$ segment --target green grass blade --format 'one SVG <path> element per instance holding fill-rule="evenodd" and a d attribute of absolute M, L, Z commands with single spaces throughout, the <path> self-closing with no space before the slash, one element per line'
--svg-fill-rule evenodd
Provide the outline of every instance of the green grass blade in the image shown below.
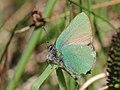
<path fill-rule="evenodd" d="M 84 7 L 79 5 L 71 0 L 67 0 L 70 2 L 74 4 L 79 7 L 80 7 L 85 10 L 87 11 L 98 18 L 109 24 L 111 27 L 112 28 L 115 30 L 117 30 L 108 20 L 96 14 L 92 11 Z"/>
<path fill-rule="evenodd" d="M 0 59 L 0 65 L 2 61 L 5 54 L 6 53 L 11 41 L 14 35 L 14 33 L 16 29 L 17 25 L 12 32 L 7 44 L 6 43 L 5 49 L 4 49 Z"/>
<path fill-rule="evenodd" d="M 98 31 L 97 21 L 96 17 L 94 17 L 93 22 L 94 26 L 95 34 L 99 42 L 103 52 L 106 57 L 107 55 L 107 51 L 101 39 L 99 29 Z"/>
<path fill-rule="evenodd" d="M 82 8 L 80 6 L 78 9 L 80 13 L 82 12 Z M 82 0 L 79 0 L 79 5 L 82 5 Z"/>
<path fill-rule="evenodd" d="M 73 12 L 72 3 L 70 3 L 70 20 L 69 21 L 71 22 L 73 18 Z"/>
<path fill-rule="evenodd" d="M 13 78 L 8 85 L 7 89 L 5 90 L 14 90 L 18 83 L 22 74 L 24 71 L 26 65 L 30 57 L 30 56 L 32 53 L 41 35 L 41 33 L 42 29 L 40 28 L 38 28 L 34 31 L 29 43 L 28 42 L 27 49 L 26 47 L 21 58 L 17 66 L 15 74 Z"/>
<path fill-rule="evenodd" d="M 62 68 L 58 68 L 56 71 L 58 79 L 60 90 L 67 90 L 67 87 L 64 75 L 62 70 L 60 69 Z"/>
<path fill-rule="evenodd" d="M 56 0 L 48 0 L 48 1 L 43 14 L 44 18 L 46 18 L 50 17 L 50 16 L 52 13 L 52 11 L 56 2 L 58 1 Z"/>
<path fill-rule="evenodd" d="M 87 7 L 90 12 L 91 11 L 91 0 L 87 0 Z M 88 15 L 90 19 L 90 13 L 89 11 L 88 14 Z"/>
<path fill-rule="evenodd" d="M 45 70 L 35 82 L 32 87 L 32 90 L 39 90 L 39 88 L 45 80 L 55 69 L 56 68 L 58 67 L 55 65 L 54 66 L 48 65 L 46 69 Z"/>
<path fill-rule="evenodd" d="M 78 84 L 74 79 L 74 77 L 73 79 L 70 75 L 69 78 L 69 90 L 77 90 L 78 88 Z"/>

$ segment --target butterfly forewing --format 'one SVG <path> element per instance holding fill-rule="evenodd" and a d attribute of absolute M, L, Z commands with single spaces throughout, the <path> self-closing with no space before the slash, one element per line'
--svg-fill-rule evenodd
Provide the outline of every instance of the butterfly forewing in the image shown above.
<path fill-rule="evenodd" d="M 81 13 L 75 17 L 70 24 L 62 33 L 58 38 L 56 44 L 56 49 L 61 50 L 61 49 L 64 45 L 73 44 L 79 45 L 77 44 L 82 45 L 84 45 L 89 44 L 92 40 L 92 32 L 90 22 L 86 14 L 85 13 Z"/>

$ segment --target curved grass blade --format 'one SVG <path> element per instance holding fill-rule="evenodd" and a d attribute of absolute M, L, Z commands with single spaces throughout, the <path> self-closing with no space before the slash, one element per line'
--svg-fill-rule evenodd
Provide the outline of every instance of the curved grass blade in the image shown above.
<path fill-rule="evenodd" d="M 58 67 L 55 65 L 54 66 L 48 65 L 46 69 L 45 70 L 35 82 L 32 87 L 32 90 L 39 90 L 39 88 L 46 79 L 55 69 L 56 68 Z"/>
<path fill-rule="evenodd" d="M 58 79 L 60 90 L 68 90 L 67 87 L 64 75 L 62 70 L 60 69 L 62 68 L 58 68 L 56 71 Z"/>
<path fill-rule="evenodd" d="M 5 54 L 6 53 L 11 41 L 14 35 L 15 31 L 17 27 L 17 24 L 16 26 L 12 32 L 7 44 L 6 43 L 5 49 L 4 49 L 0 59 L 0 65 Z"/>
<path fill-rule="evenodd" d="M 103 52 L 105 55 L 106 57 L 107 55 L 107 51 L 101 39 L 99 29 L 98 31 L 97 20 L 96 16 L 94 16 L 93 22 L 95 33 L 96 36 L 99 42 Z"/>

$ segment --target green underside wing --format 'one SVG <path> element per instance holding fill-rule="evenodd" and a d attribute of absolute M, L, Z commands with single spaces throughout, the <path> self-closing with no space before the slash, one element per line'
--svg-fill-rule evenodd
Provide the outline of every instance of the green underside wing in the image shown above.
<path fill-rule="evenodd" d="M 85 74 L 86 73 L 91 69 L 95 62 L 96 54 L 94 48 L 92 44 L 92 31 L 90 22 L 88 16 L 83 12 L 79 14 L 71 21 L 71 23 L 67 27 L 61 34 L 58 38 L 56 42 L 55 48 L 56 49 L 51 51 L 51 47 L 50 50 L 50 55 L 49 55 L 52 62 L 63 66 L 71 75 L 77 75 L 77 76 L 83 73 Z M 55 57 L 56 55 L 54 55 L 55 53 L 56 50 L 57 52 L 57 58 Z M 61 61 L 62 59 L 62 63 L 61 65 Z"/>
<path fill-rule="evenodd" d="M 78 75 L 80 75 L 82 73 L 86 74 L 87 71 L 90 70 L 93 65 L 95 61 L 94 62 L 95 56 L 95 51 L 94 53 L 93 48 L 90 47 L 85 45 L 84 46 L 74 45 L 66 45 L 68 46 L 63 46 L 62 51 L 64 63 L 65 67 L 71 72 L 76 73 Z"/>

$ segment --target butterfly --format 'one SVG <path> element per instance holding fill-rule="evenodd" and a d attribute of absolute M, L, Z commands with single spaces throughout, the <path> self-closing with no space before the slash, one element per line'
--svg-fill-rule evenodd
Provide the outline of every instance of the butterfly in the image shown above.
<path fill-rule="evenodd" d="M 78 78 L 79 75 L 80 77 L 80 74 L 85 74 L 89 71 L 90 71 L 94 64 L 95 64 L 96 58 L 96 53 L 94 47 L 92 43 L 92 30 L 90 22 L 88 16 L 83 12 L 79 14 L 78 14 L 71 22 L 67 27 L 60 35 L 57 40 L 55 45 L 49 45 L 48 47 L 48 51 L 49 53 L 47 57 L 49 62 L 57 65 L 63 68 L 74 78 Z"/>

